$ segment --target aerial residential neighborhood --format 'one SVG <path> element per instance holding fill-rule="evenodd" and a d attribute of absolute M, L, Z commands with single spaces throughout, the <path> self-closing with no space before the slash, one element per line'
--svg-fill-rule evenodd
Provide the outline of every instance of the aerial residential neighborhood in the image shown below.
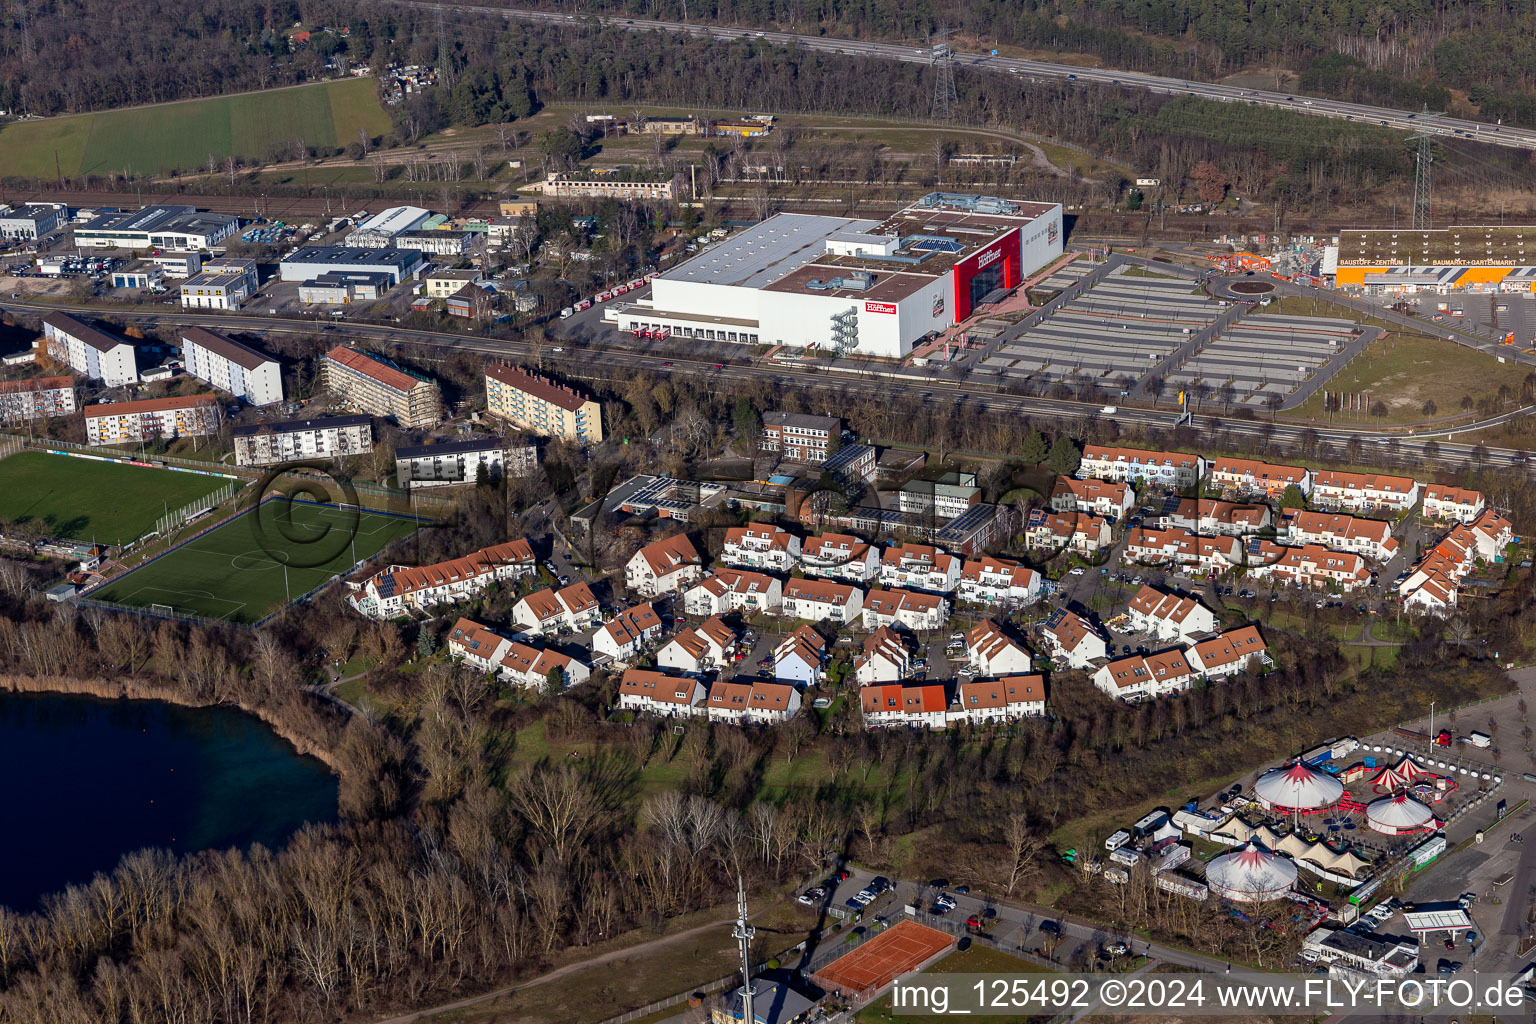
<path fill-rule="evenodd" d="M 1536 292 L 1532 10 L 1511 5 L 1256 5 L 1241 11 L 1009 5 L 542 5 L 143 5 L 15 4 L 0 44 L 0 766 L 11 780 L 0 892 L 0 1021 L 125 1024 L 907 1024 L 938 1015 L 1048 1022 L 1190 1017 L 1173 993 L 1220 993 L 1198 1012 L 1266 1024 L 1288 1011 L 1317 1021 L 1512 1020 L 1536 993 L 1536 648 Z"/>

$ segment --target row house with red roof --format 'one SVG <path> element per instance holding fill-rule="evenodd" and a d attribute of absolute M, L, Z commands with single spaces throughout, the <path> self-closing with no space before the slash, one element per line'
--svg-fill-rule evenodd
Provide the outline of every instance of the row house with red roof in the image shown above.
<path fill-rule="evenodd" d="M 908 684 L 891 683 L 864 686 L 859 691 L 864 721 L 867 728 L 901 726 L 941 730 L 948 726 L 949 702 L 945 685 L 938 683 Z"/>
<path fill-rule="evenodd" d="M 801 568 L 807 575 L 856 583 L 867 583 L 875 581 L 881 572 L 882 562 L 880 552 L 875 546 L 852 535 L 832 533 L 823 533 L 803 541 L 800 561 Z"/>
<path fill-rule="evenodd" d="M 734 679 L 717 681 L 709 685 L 705 702 L 706 716 L 710 721 L 732 724 L 765 725 L 783 724 L 792 718 L 800 711 L 803 697 L 793 685 L 761 680 L 740 681 Z"/>
<path fill-rule="evenodd" d="M 967 603 L 987 605 L 1010 604 L 1018 606 L 1026 606 L 1041 598 L 1045 591 L 1045 581 L 1042 574 L 1015 561 L 984 556 L 963 562 L 956 593 L 959 600 Z"/>
<path fill-rule="evenodd" d="M 1262 495 L 1272 498 L 1279 498 L 1289 486 L 1295 486 L 1305 496 L 1311 495 L 1314 486 L 1313 473 L 1304 467 L 1267 463 L 1255 460 L 1221 456 L 1211 464 L 1210 480 L 1215 487 L 1240 494 Z"/>
<path fill-rule="evenodd" d="M 1218 624 L 1214 613 L 1192 597 L 1166 593 L 1150 586 L 1142 586 L 1130 603 L 1128 613 L 1131 626 L 1138 632 L 1150 632 L 1163 641 L 1189 641 L 1192 637 L 1213 632 Z"/>
<path fill-rule="evenodd" d="M 591 645 L 594 656 L 603 655 L 616 664 L 623 665 L 637 656 L 651 643 L 658 639 L 662 630 L 662 621 L 650 603 L 645 603 L 621 611 L 593 634 Z"/>
<path fill-rule="evenodd" d="M 1256 626 L 1249 625 L 1205 640 L 1183 649 L 1174 648 L 1145 655 L 1133 655 L 1109 661 L 1091 676 L 1095 686 L 1111 697 L 1128 700 L 1144 700 L 1182 692 L 1201 679 L 1216 680 L 1235 674 L 1251 664 L 1268 664 L 1267 647 Z"/>
<path fill-rule="evenodd" d="M 704 578 L 684 592 L 683 603 L 685 612 L 690 615 L 706 616 L 723 614 L 733 611 L 743 611 L 748 614 L 777 613 L 782 603 L 783 585 L 779 579 L 760 573 L 737 569 L 720 569 Z"/>
<path fill-rule="evenodd" d="M 1392 535 L 1390 522 L 1345 514 L 1297 509 L 1287 509 L 1282 513 L 1276 534 L 1277 541 L 1294 545 L 1317 544 L 1341 551 L 1354 552 L 1374 562 L 1389 562 L 1400 549 L 1399 543 Z"/>
<path fill-rule="evenodd" d="M 1243 565 L 1243 543 L 1238 537 L 1201 535 L 1179 528 L 1160 529 L 1137 527 L 1127 534 L 1123 557 L 1128 561 L 1148 565 L 1172 565 L 1199 572 L 1221 572 Z"/>
<path fill-rule="evenodd" d="M 1085 446 L 1076 476 L 1174 489 L 1195 486 L 1205 477 L 1208 464 L 1202 457 L 1188 453 L 1090 444 Z"/>
<path fill-rule="evenodd" d="M 1086 668 L 1108 655 L 1108 642 L 1095 626 L 1079 615 L 1064 608 L 1057 608 L 1050 613 L 1040 632 L 1043 643 L 1053 660 L 1059 660 L 1068 668 Z"/>
<path fill-rule="evenodd" d="M 618 692 L 618 705 L 621 709 L 647 713 L 666 718 L 688 718 L 705 715 L 707 711 L 705 703 L 707 690 L 703 682 L 695 678 L 671 675 L 659 671 L 639 669 L 627 669 L 621 677 Z"/>
<path fill-rule="evenodd" d="M 948 687 L 939 683 L 885 683 L 861 687 L 859 692 L 865 725 L 869 728 L 907 727 L 937 730 L 961 723 L 985 725 L 1043 716 L 1046 710 L 1045 678 L 1038 674 L 1023 674 L 988 680 L 964 681 L 955 686 L 952 699 Z"/>
<path fill-rule="evenodd" d="M 913 669 L 913 659 L 902 638 L 888 626 L 880 626 L 864 641 L 861 653 L 854 660 L 855 679 L 860 686 L 899 682 L 911 676 Z"/>
<path fill-rule="evenodd" d="M 781 682 L 793 682 L 805 687 L 819 685 L 823 674 L 823 667 L 828 657 L 828 650 L 825 638 L 808 624 L 798 628 L 782 640 L 772 653 L 774 678 Z"/>
<path fill-rule="evenodd" d="M 864 592 L 854 585 L 818 579 L 792 578 L 784 583 L 781 607 L 783 616 L 814 622 L 828 620 L 840 625 L 845 625 L 858 619 L 863 609 Z"/>
<path fill-rule="evenodd" d="M 1154 522 L 1156 526 L 1165 529 L 1179 529 L 1199 534 L 1241 537 L 1258 533 L 1272 524 L 1272 513 L 1268 505 L 1260 503 L 1240 503 L 1208 498 L 1194 499 L 1186 498 L 1179 500 L 1172 509 L 1161 514 Z"/>
<path fill-rule="evenodd" d="M 1341 592 L 1348 593 L 1370 582 L 1370 569 L 1364 557 L 1356 553 L 1336 551 L 1318 544 L 1283 546 L 1264 540 L 1255 540 L 1248 553 L 1248 571 L 1256 578 L 1272 578 L 1303 587 L 1325 587 L 1333 583 Z"/>
<path fill-rule="evenodd" d="M 887 546 L 882 554 L 879 575 L 880 582 L 885 586 L 950 594 L 958 585 L 962 563 L 958 557 L 929 545 L 905 543 Z"/>
<path fill-rule="evenodd" d="M 1502 560 L 1505 550 L 1514 540 L 1513 528 L 1509 522 L 1495 511 L 1485 509 L 1471 524 L 1458 523 L 1439 541 L 1424 553 L 1398 586 L 1398 594 L 1407 608 L 1442 615 L 1457 606 L 1461 581 L 1479 562 L 1488 563 Z"/>
<path fill-rule="evenodd" d="M 1051 507 L 1058 512 L 1077 512 L 1090 513 L 1113 521 L 1122 518 L 1135 506 L 1136 496 L 1129 483 L 1122 481 L 1110 481 L 1092 477 L 1079 479 L 1058 476 L 1050 500 Z"/>
<path fill-rule="evenodd" d="M 659 649 L 656 659 L 658 667 L 670 669 L 687 674 L 700 674 L 721 668 L 728 664 L 736 646 L 736 632 L 716 615 L 697 626 L 685 629 L 679 632 Z"/>
<path fill-rule="evenodd" d="M 995 621 L 989 619 L 983 621 L 966 634 L 966 653 L 968 666 L 979 676 L 994 678 L 1028 673 L 1032 667 L 1030 655 L 1019 641 L 1010 635 Z"/>
<path fill-rule="evenodd" d="M 720 558 L 721 562 L 734 567 L 787 573 L 795 567 L 801 557 L 802 543 L 799 537 L 780 527 L 768 524 L 752 523 L 727 530 Z"/>
<path fill-rule="evenodd" d="M 1420 500 L 1421 486 L 1417 480 L 1411 478 L 1384 474 L 1323 470 L 1316 473 L 1310 501 L 1318 506 L 1357 512 L 1374 511 L 1400 512 L 1412 509 Z"/>
<path fill-rule="evenodd" d="M 625 566 L 625 583 L 627 588 L 640 595 L 653 598 L 679 590 L 702 576 L 702 559 L 686 535 L 680 534 L 647 544 L 636 552 Z"/>
<path fill-rule="evenodd" d="M 915 631 L 940 629 L 949 618 L 950 604 L 948 600 L 937 594 L 898 589 L 874 588 L 864 595 L 861 617 L 863 628 L 870 629 L 887 626 L 898 626 Z"/>
<path fill-rule="evenodd" d="M 447 646 L 450 657 L 515 685 L 543 689 L 547 684 L 552 670 L 560 669 L 564 687 L 576 685 L 590 678 L 590 668 L 579 660 L 554 650 L 536 647 L 504 637 L 484 625 L 466 618 L 459 618 L 449 632 Z"/>
<path fill-rule="evenodd" d="M 537 634 L 566 630 L 574 632 L 589 628 L 597 624 L 601 617 L 599 603 L 586 582 L 579 581 L 562 588 L 545 588 L 526 595 L 515 604 L 512 611 L 513 621 L 523 632 Z"/>
<path fill-rule="evenodd" d="M 361 583 L 351 583 L 348 602 L 360 613 L 372 619 L 387 620 L 414 611 L 429 609 L 437 605 L 457 603 L 470 599 L 496 583 L 510 582 L 537 573 L 536 561 L 529 542 L 522 538 L 482 549 L 462 557 L 431 565 L 414 567 L 390 565 Z"/>
<path fill-rule="evenodd" d="M 1425 486 L 1421 514 L 1425 518 L 1441 522 L 1458 522 L 1470 524 L 1486 509 L 1485 496 L 1479 490 L 1431 483 Z"/>
<path fill-rule="evenodd" d="M 1026 545 L 1032 549 L 1054 552 L 1066 550 L 1085 556 L 1091 556 L 1108 547 L 1112 541 L 1108 520 L 1088 512 L 1068 513 L 1056 513 L 1041 509 L 1031 510 L 1024 532 Z"/>

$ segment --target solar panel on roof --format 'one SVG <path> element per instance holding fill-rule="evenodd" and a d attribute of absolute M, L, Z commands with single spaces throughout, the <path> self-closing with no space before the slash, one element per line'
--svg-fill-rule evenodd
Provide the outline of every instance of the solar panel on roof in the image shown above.
<path fill-rule="evenodd" d="M 1262 539 L 1258 537 L 1250 537 L 1248 544 L 1248 553 L 1255 556 L 1261 552 Z"/>

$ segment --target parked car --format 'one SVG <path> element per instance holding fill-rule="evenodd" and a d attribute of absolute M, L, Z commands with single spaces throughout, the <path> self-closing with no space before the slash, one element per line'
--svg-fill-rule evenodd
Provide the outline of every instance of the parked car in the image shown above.
<path fill-rule="evenodd" d="M 980 930 L 983 926 L 983 921 L 979 915 L 973 914 L 967 918 L 966 923 L 967 928 Z"/>
<path fill-rule="evenodd" d="M 798 902 L 805 905 L 812 905 L 817 901 L 823 898 L 826 894 L 825 890 L 819 887 L 814 887 L 807 890 L 798 897 Z"/>

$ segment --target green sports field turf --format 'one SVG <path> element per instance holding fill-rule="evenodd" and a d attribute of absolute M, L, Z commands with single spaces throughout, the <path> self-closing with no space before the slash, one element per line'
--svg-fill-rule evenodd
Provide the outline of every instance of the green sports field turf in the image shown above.
<path fill-rule="evenodd" d="M 420 524 L 412 520 L 363 511 L 352 512 L 335 507 L 276 499 L 265 503 L 117 579 L 90 594 L 92 598 L 135 606 L 168 605 L 179 611 L 241 623 L 256 622 L 292 598 L 296 598 L 374 554 L 389 543 L 414 531 Z M 283 563 L 278 558 L 288 558 L 286 583 Z M 287 522 L 282 520 L 285 508 L 291 510 Z"/>
<path fill-rule="evenodd" d="M 82 173 L 104 174 L 127 169 L 139 174 L 205 170 L 209 153 L 219 160 L 232 153 L 247 159 L 266 160 L 274 146 L 286 148 L 301 138 L 307 146 L 344 146 L 358 139 L 360 127 L 374 137 L 390 130 L 389 118 L 377 100 L 375 83 L 370 79 L 352 79 L 253 93 L 21 122 L 0 129 L 0 176 L 53 178 L 57 172 L 71 177 Z"/>
<path fill-rule="evenodd" d="M 0 460 L 0 519 L 16 523 L 39 517 L 48 522 L 54 537 L 114 544 L 129 541 L 152 529 L 168 507 L 174 511 L 227 485 L 228 479 L 86 459 L 35 451 L 22 451 Z"/>

